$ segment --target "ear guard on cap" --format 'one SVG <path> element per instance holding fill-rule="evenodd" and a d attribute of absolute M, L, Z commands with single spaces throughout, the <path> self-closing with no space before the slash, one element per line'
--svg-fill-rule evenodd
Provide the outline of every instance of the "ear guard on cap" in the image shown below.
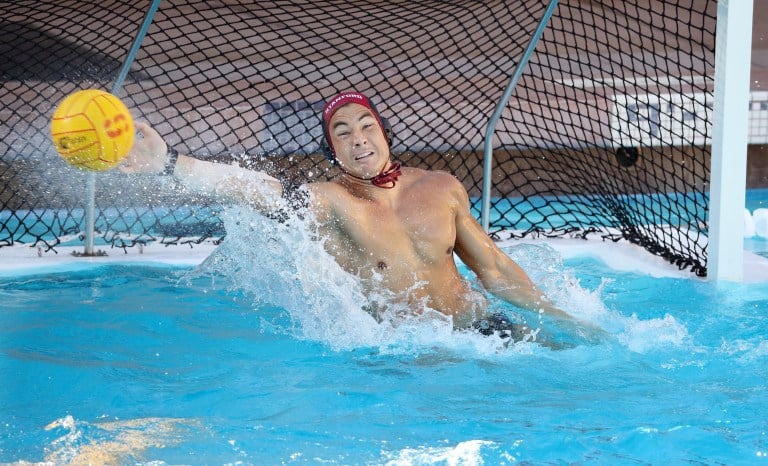
<path fill-rule="evenodd" d="M 326 136 L 326 130 L 323 131 L 323 136 L 320 143 L 320 149 L 323 154 L 331 163 L 335 164 L 337 163 L 335 155 Z M 377 115 L 382 124 L 385 137 L 386 137 L 389 146 L 391 149 L 393 142 L 393 131 L 388 119 Z"/>

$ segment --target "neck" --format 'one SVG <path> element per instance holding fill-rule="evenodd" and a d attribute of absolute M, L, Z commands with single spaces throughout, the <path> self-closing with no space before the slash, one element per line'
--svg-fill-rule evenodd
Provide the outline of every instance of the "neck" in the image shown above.
<path fill-rule="evenodd" d="M 342 171 L 348 176 L 360 181 L 369 182 L 374 186 L 385 189 L 390 189 L 394 188 L 399 177 L 402 173 L 401 166 L 401 162 L 396 161 L 389 164 L 389 168 L 383 169 L 379 174 L 369 178 L 363 178 L 353 175 L 342 168 Z"/>

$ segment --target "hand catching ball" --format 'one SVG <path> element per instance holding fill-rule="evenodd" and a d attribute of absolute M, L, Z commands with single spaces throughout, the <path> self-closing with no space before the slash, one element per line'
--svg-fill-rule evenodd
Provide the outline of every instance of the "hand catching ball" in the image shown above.
<path fill-rule="evenodd" d="M 73 166 L 90 171 L 103 171 L 117 166 L 130 151 L 133 144 L 135 131 L 132 117 L 123 102 L 112 94 L 97 89 L 89 89 L 75 92 L 64 99 L 55 110 L 51 124 L 51 133 L 55 147 L 60 156 Z"/>

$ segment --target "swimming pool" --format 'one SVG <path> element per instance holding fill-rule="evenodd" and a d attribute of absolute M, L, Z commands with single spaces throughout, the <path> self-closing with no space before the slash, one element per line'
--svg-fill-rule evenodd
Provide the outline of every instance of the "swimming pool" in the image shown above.
<path fill-rule="evenodd" d="M 454 331 L 442 320 L 416 318 L 378 324 L 360 310 L 361 294 L 301 233 L 240 212 L 225 218 L 228 235 L 224 244 L 201 267 L 93 261 L 78 265 L 0 277 L 0 378 L 3 382 L 0 433 L 0 461 L 56 464 L 563 464 L 759 464 L 768 462 L 767 381 L 768 288 L 763 284 L 712 284 L 685 273 L 645 273 L 610 267 L 595 254 L 572 254 L 557 241 L 505 244 L 505 248 L 560 305 L 605 329 L 610 336 L 593 345 L 543 322 L 543 328 L 566 347 L 557 351 L 533 342 L 506 347 L 501 339 Z M 602 244 L 613 260 L 628 245 Z M 536 322 L 536 318 L 495 302 L 498 309 Z"/>

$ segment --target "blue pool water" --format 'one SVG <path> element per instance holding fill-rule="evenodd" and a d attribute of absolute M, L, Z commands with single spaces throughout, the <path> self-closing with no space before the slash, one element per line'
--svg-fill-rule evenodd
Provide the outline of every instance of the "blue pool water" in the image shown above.
<path fill-rule="evenodd" d="M 714 284 L 694 278 L 657 278 L 639 273 L 613 270 L 591 257 L 564 258 L 548 245 L 520 244 L 505 249 L 558 304 L 604 329 L 608 335 L 599 343 L 589 343 L 543 322 L 542 327 L 567 347 L 557 351 L 534 342 L 505 347 L 501 339 L 454 331 L 443 321 L 413 319 L 396 326 L 367 319 L 359 308 L 359 295 L 325 260 L 300 249 L 289 251 L 268 233 L 261 239 L 247 238 L 247 231 L 264 227 L 254 219 L 229 224 L 226 245 L 199 269 L 164 266 L 95 265 L 83 270 L 0 278 L 0 463 L 28 462 L 51 464 L 386 464 L 768 464 L 768 340 L 768 287 L 764 285 Z M 536 322 L 536 318 L 496 302 L 498 308 Z M 306 268 L 320 272 L 321 278 L 305 277 Z"/>

